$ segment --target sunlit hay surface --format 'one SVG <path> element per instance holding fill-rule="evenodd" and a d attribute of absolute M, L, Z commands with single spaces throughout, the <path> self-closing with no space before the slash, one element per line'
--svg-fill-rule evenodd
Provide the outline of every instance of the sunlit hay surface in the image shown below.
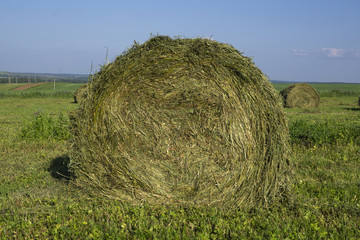
<path fill-rule="evenodd" d="M 284 104 L 285 107 L 292 108 L 315 108 L 319 106 L 320 100 L 320 96 L 316 89 L 311 86 L 310 84 L 304 83 L 298 83 L 290 86 L 284 89 L 280 92 L 280 94 L 283 98 Z"/>
<path fill-rule="evenodd" d="M 74 93 L 74 101 L 75 103 L 79 103 L 82 99 L 86 97 L 86 94 L 88 90 L 88 84 L 83 84 L 85 85 L 81 85 Z"/>
<path fill-rule="evenodd" d="M 164 36 L 156 36 L 141 45 L 134 45 L 95 75 L 89 95 L 71 116 L 73 136 L 70 166 L 76 176 L 76 182 L 95 195 L 101 194 L 107 197 L 136 203 L 144 201 L 150 204 L 183 204 L 199 206 L 240 207 L 265 206 L 286 195 L 289 176 L 289 164 L 288 129 L 280 98 L 268 80 L 249 58 L 244 56 L 231 46 L 207 39 L 174 39 Z"/>

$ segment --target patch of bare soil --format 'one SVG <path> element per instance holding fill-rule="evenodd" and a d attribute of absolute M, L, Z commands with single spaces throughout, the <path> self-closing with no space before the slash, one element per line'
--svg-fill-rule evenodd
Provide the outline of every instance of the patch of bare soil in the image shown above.
<path fill-rule="evenodd" d="M 25 90 L 35 86 L 46 84 L 46 82 L 43 82 L 39 83 L 35 83 L 29 84 L 19 87 L 12 89 L 13 90 Z"/>

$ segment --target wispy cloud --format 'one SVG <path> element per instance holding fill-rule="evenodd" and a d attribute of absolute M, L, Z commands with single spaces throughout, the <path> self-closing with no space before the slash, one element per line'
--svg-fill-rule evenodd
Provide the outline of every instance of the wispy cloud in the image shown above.
<path fill-rule="evenodd" d="M 307 50 L 303 50 L 293 49 L 292 52 L 293 55 L 298 56 L 310 56 L 315 55 L 314 52 Z"/>
<path fill-rule="evenodd" d="M 292 50 L 292 54 L 296 56 L 312 56 L 330 58 L 334 59 L 339 58 L 360 58 L 360 50 L 350 49 L 330 48 L 324 48 L 315 51 L 311 50 L 304 50 L 294 49 Z"/>
<path fill-rule="evenodd" d="M 349 51 L 344 49 L 332 48 L 322 48 L 320 53 L 324 56 L 330 58 L 342 58 L 346 56 Z"/>

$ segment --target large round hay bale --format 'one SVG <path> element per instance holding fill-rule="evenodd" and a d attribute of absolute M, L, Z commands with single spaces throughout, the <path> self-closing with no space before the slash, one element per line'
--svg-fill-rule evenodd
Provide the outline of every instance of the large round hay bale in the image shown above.
<path fill-rule="evenodd" d="M 283 98 L 284 106 L 290 108 L 317 108 L 320 102 L 320 96 L 316 89 L 311 86 L 310 84 L 304 83 L 298 83 L 290 86 L 284 89 L 280 92 L 280 94 Z"/>
<path fill-rule="evenodd" d="M 94 76 L 92 87 L 86 99 L 72 115 L 71 120 L 74 137 L 70 153 L 71 159 L 70 166 L 76 177 L 77 184 L 86 188 L 94 194 L 101 194 L 108 197 L 132 202 L 145 201 L 151 204 L 171 203 L 231 207 L 241 207 L 262 206 L 274 201 L 283 194 L 287 186 L 289 167 L 288 129 L 280 98 L 268 80 L 249 58 L 244 56 L 231 46 L 206 39 L 174 39 L 164 36 L 156 36 L 141 45 L 136 44 L 109 64 Z"/>
<path fill-rule="evenodd" d="M 79 103 L 85 96 L 88 89 L 86 88 L 88 88 L 88 84 L 84 84 L 80 86 L 74 93 L 74 101 L 75 103 Z"/>

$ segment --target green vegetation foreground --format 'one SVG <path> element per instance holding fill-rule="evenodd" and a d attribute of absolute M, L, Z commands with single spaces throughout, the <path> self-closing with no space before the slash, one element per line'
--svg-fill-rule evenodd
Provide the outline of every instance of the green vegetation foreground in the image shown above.
<path fill-rule="evenodd" d="M 73 102 L 72 94 L 79 85 L 73 86 L 64 85 L 64 89 L 56 89 L 60 92 L 54 95 L 50 85 L 47 93 L 29 89 L 23 93 L 12 94 L 2 85 L 0 91 L 0 239 L 65 239 L 134 238 L 138 239 L 159 238 L 179 239 L 238 238 L 281 239 L 360 239 L 360 112 L 357 102 L 359 91 L 354 87 L 347 89 L 338 87 L 322 85 L 320 107 L 315 109 L 286 109 L 291 133 L 292 153 L 291 160 L 295 166 L 296 175 L 292 187 L 292 196 L 286 201 L 265 209 L 256 207 L 249 210 L 230 210 L 206 207 L 162 206 L 153 207 L 146 204 L 132 205 L 122 202 L 92 197 L 82 192 L 68 180 L 71 176 L 67 169 L 68 157 L 68 112 L 78 107 Z"/>

